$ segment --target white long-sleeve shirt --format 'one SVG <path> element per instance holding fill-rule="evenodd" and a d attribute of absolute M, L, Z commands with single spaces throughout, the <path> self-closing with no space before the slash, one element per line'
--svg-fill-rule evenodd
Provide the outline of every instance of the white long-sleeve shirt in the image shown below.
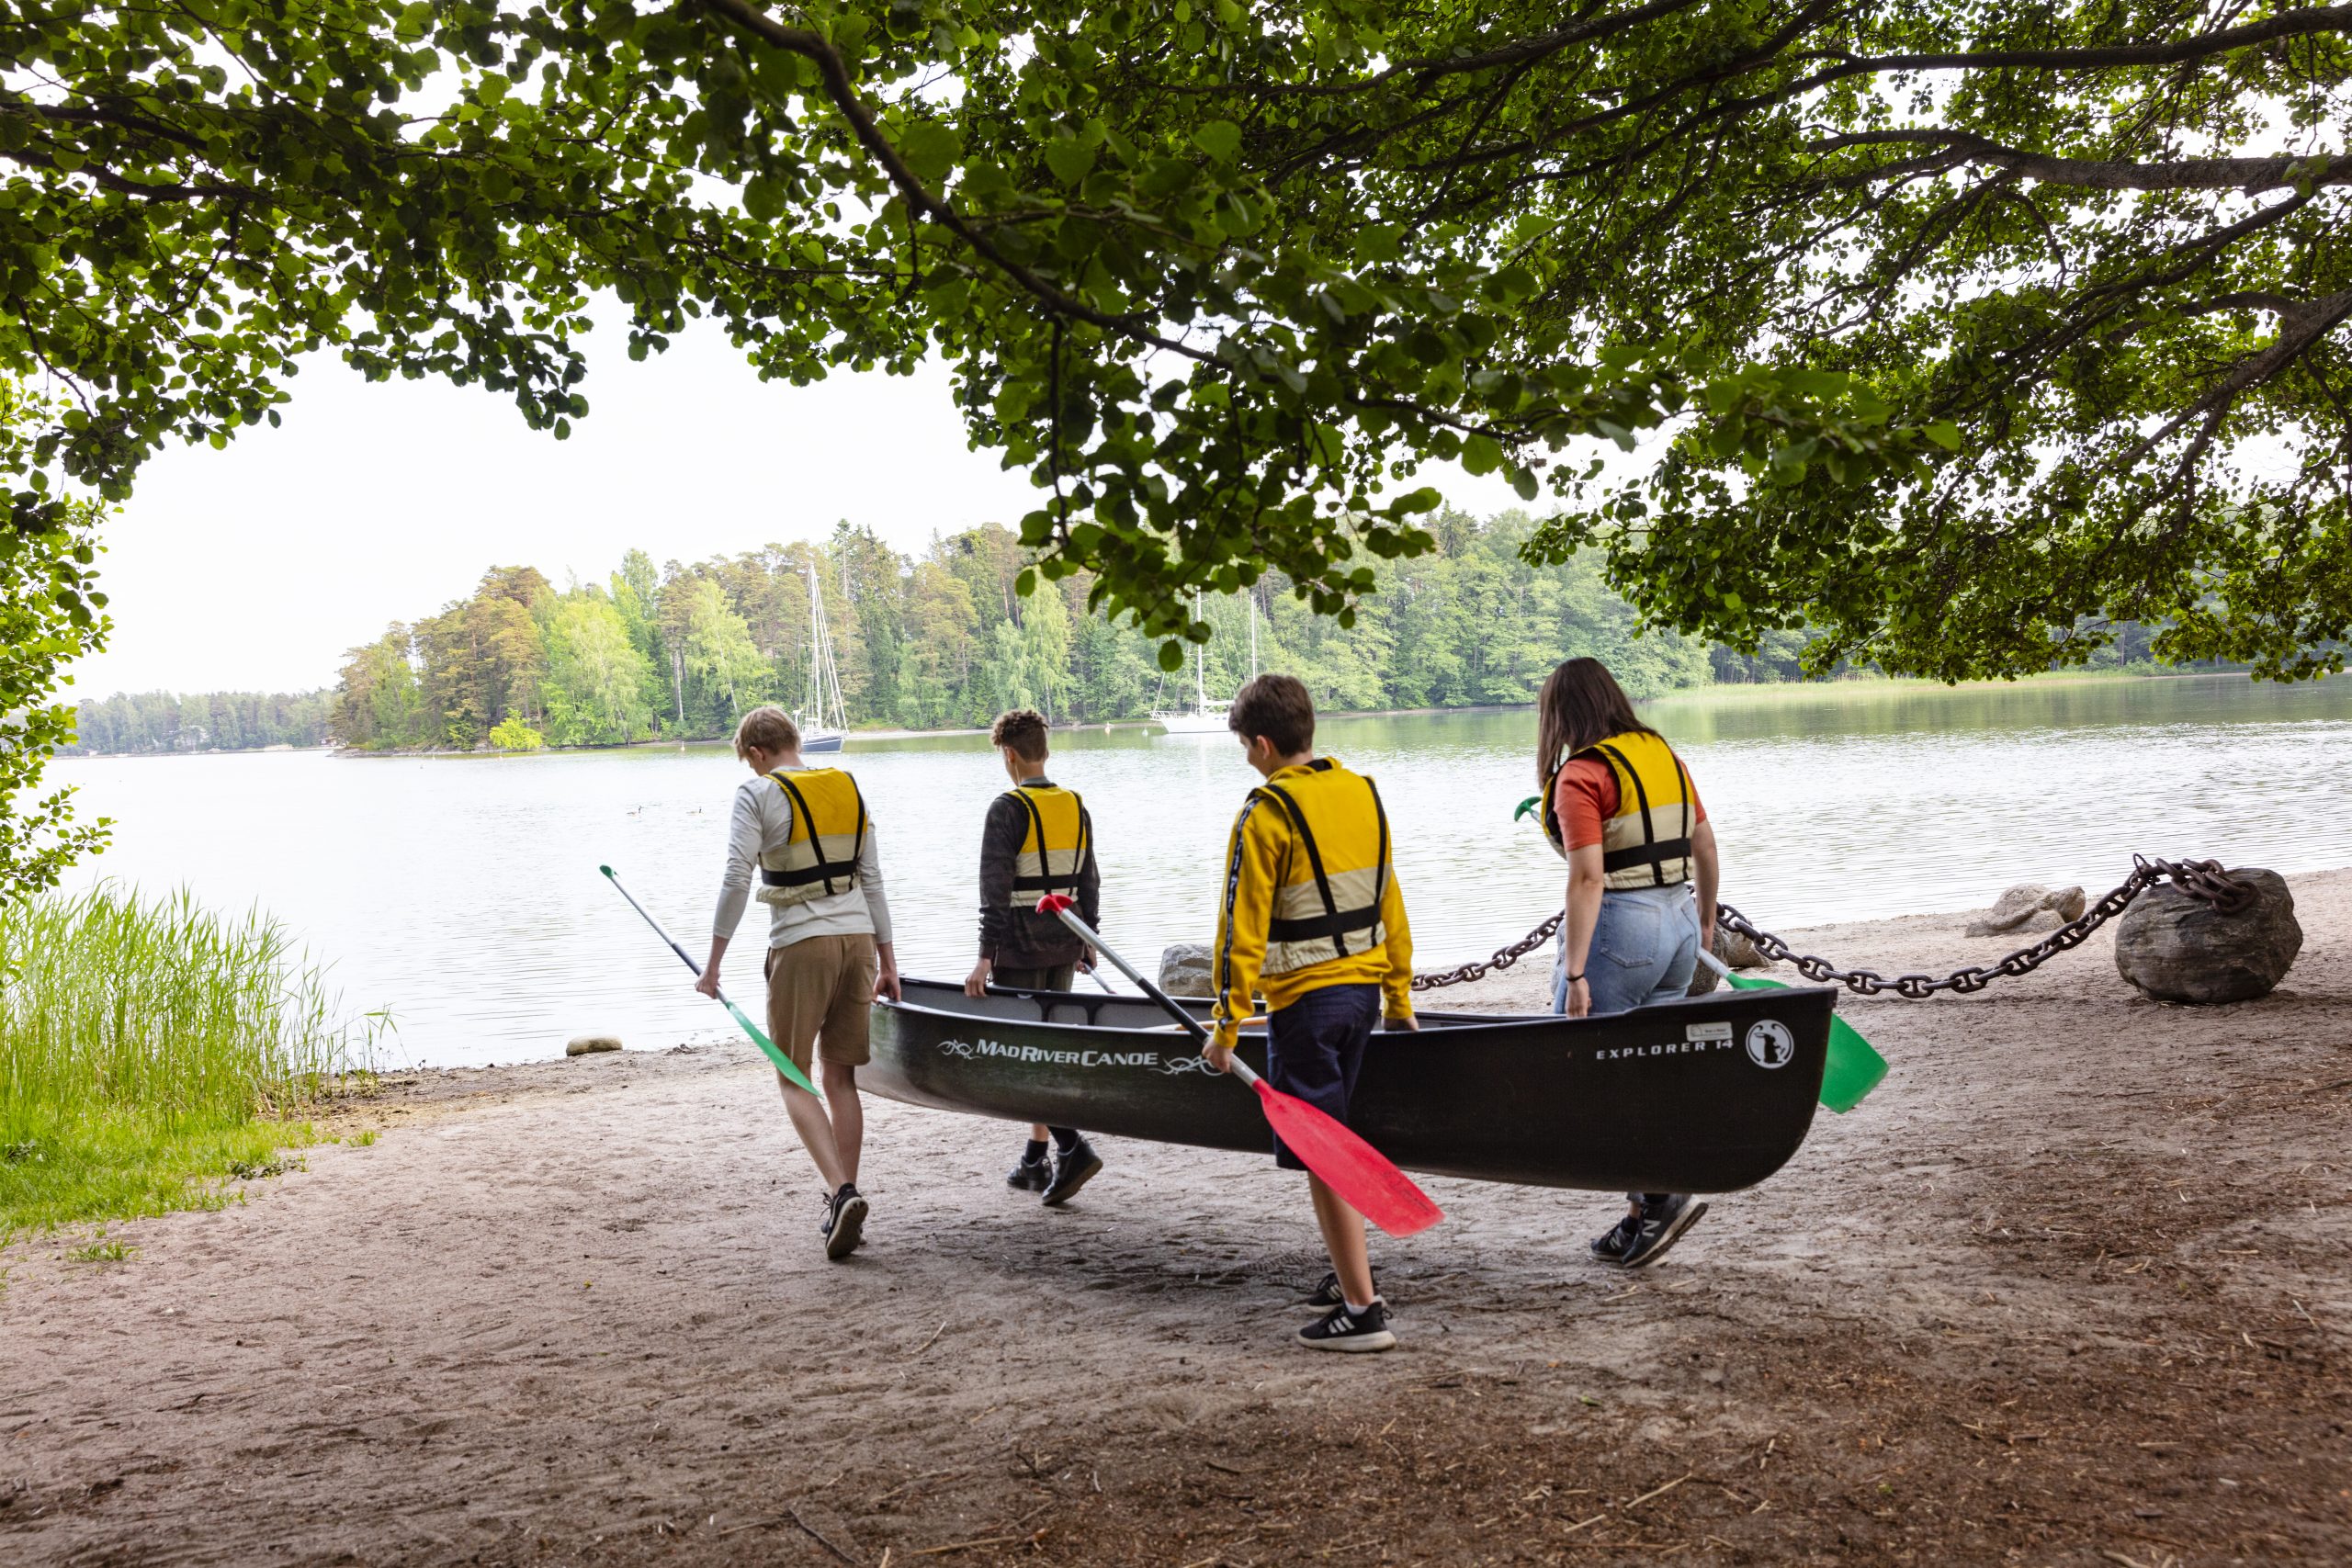
<path fill-rule="evenodd" d="M 792 803 L 773 780 L 760 775 L 740 785 L 732 804 L 726 863 L 712 931 L 717 938 L 732 939 L 758 878 L 759 855 L 781 848 L 790 840 Z M 860 857 L 857 886 L 792 905 L 772 905 L 768 947 L 782 948 L 809 937 L 873 933 L 878 945 L 894 940 L 874 827 L 869 817 Z"/>

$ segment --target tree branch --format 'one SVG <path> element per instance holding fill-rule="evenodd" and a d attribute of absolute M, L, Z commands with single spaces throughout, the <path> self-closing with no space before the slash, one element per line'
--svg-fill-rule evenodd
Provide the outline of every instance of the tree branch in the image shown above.
<path fill-rule="evenodd" d="M 882 170 L 910 209 L 956 235 L 967 247 L 1055 313 L 1204 364 L 1222 364 L 1217 355 L 1154 332 L 1144 319 L 1102 311 L 1071 296 L 1033 270 L 1009 257 L 942 197 L 931 192 L 907 164 L 859 96 L 842 57 L 830 41 L 811 30 L 785 27 L 743 0 L 700 0 L 703 8 L 731 22 L 768 44 L 809 60 L 818 66 L 825 95 L 848 124 L 858 143 Z"/>
<path fill-rule="evenodd" d="M 107 190 L 144 199 L 163 201 L 189 201 L 206 199 L 222 199 L 243 202 L 257 198 L 262 193 L 251 187 L 230 184 L 162 185 L 132 180 L 97 164 L 86 162 L 77 169 L 66 170 L 50 155 L 32 148 L 0 148 L 0 158 L 68 176 L 79 174 Z"/>
<path fill-rule="evenodd" d="M 2352 5 L 2283 12 L 2257 22 L 2164 42 L 2070 50 L 2005 50 L 1847 58 L 1830 71 L 1817 73 L 1809 81 L 1822 83 L 1849 74 L 1901 71 L 2029 69 L 2065 71 L 2110 69 L 2186 63 L 2266 42 L 2320 33 L 2352 31 Z"/>
<path fill-rule="evenodd" d="M 1860 131 L 1824 139 L 1808 144 L 1808 151 L 1824 154 L 1867 146 L 1919 146 L 1941 148 L 1965 155 L 1969 162 L 1989 163 L 2043 183 L 2084 188 L 2132 191 L 2184 190 L 2242 190 L 2249 194 L 2278 188 L 2352 186 L 2352 158 L 2337 153 L 2258 158 L 2188 159 L 2161 164 L 2076 159 L 2009 148 L 1973 132 L 1920 129 Z"/>

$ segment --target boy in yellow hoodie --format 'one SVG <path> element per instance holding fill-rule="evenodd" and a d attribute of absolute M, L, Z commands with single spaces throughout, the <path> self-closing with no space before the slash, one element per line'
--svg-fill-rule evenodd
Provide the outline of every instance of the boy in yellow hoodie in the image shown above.
<path fill-rule="evenodd" d="M 1227 863 L 1215 952 L 1215 1026 L 1204 1051 L 1215 1068 L 1227 1071 L 1239 1023 L 1250 1015 L 1253 991 L 1264 993 L 1269 1035 L 1268 1083 L 1345 1122 L 1365 1048 L 1384 1009 L 1391 1028 L 1416 1029 L 1410 1002 L 1411 945 L 1403 900 L 1391 865 L 1388 825 L 1374 782 L 1313 752 L 1315 716 L 1309 694 L 1295 677 L 1270 673 L 1245 684 L 1231 705 L 1227 720 L 1265 784 L 1252 790 L 1235 820 Z M 1363 1219 L 1311 1172 L 1309 1183 L 1317 1221 L 1334 1268 L 1310 1302 L 1330 1311 L 1296 1336 L 1308 1348 L 1356 1352 L 1386 1350 L 1396 1343 L 1371 1273 Z M 1286 1169 L 1306 1168 L 1276 1137 L 1276 1163 Z"/>

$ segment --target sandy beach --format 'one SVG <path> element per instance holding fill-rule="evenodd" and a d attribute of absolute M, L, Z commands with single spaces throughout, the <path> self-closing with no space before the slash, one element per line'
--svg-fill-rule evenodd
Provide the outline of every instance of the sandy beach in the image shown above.
<path fill-rule="evenodd" d="M 27 1563 L 895 1563 L 1732 1562 L 2341 1563 L 2352 1546 L 2352 871 L 2291 878 L 2306 945 L 2285 986 L 2263 1001 L 2200 1010 L 2143 1001 L 2118 976 L 2105 939 L 1974 998 L 1840 1003 L 1894 1065 L 1889 1080 L 1851 1116 L 1822 1115 L 1797 1158 L 1762 1188 L 1726 1196 L 1659 1269 L 1630 1275 L 1592 1266 L 1583 1249 L 1617 1207 L 1608 1195 L 1430 1181 L 1449 1223 L 1374 1251 L 1403 1344 L 1386 1357 L 1317 1357 L 1285 1342 L 1322 1265 L 1299 1184 L 1261 1159 L 1104 1140 L 1107 1170 L 1062 1213 L 1003 1189 L 1015 1128 L 868 1100 L 869 1245 L 847 1266 L 820 1256 L 818 1185 L 749 1044 L 402 1077 L 345 1111 L 296 1171 L 244 1185 L 242 1205 L 109 1227 L 127 1262 L 72 1262 L 63 1235 L 0 1252 L 0 1561 Z M 1962 937 L 1959 915 L 1808 931 L 1804 948 L 1890 972 L 1983 961 L 2018 943 Z M 1525 1008 L 1541 987 L 1533 973 L 1476 987 L 1476 1006 Z"/>

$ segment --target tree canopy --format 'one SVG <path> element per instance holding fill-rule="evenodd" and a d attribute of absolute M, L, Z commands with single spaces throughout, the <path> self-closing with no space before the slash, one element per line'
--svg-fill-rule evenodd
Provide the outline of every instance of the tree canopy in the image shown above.
<path fill-rule="evenodd" d="M 1194 586 L 1230 591 L 1277 570 L 1312 608 L 1348 621 L 1378 558 L 1430 549 L 1423 465 L 1445 458 L 1563 503 L 1532 552 L 1601 548 L 1615 583 L 1651 621 L 1744 647 L 1811 620 L 1819 654 L 1955 679 L 2080 660 L 2126 618 L 2156 624 L 2171 658 L 2230 657 L 2289 676 L 2333 667 L 2352 612 L 2345 351 L 2347 8 L 1997 0 L 1595 0 L 1580 6 L 1185 0 L 960 5 L 943 0 L 752 1 L 192 0 L 65 9 L 0 3 L 0 374 L 48 378 L 65 408 L 14 466 L 21 502 L 57 475 L 119 498 L 149 452 L 276 418 L 299 354 L 332 347 L 367 372 L 483 382 L 560 437 L 582 415 L 587 297 L 609 288 L 629 307 L 631 353 L 655 352 L 693 317 L 719 321 L 763 374 L 796 380 L 944 358 L 971 437 L 1040 484 L 1020 533 L 1048 579 L 1085 571 L 1095 605 L 1132 615 L 1180 663 Z M 1651 464 L 1628 482 L 1607 481 L 1566 445 L 1651 431 Z"/>

